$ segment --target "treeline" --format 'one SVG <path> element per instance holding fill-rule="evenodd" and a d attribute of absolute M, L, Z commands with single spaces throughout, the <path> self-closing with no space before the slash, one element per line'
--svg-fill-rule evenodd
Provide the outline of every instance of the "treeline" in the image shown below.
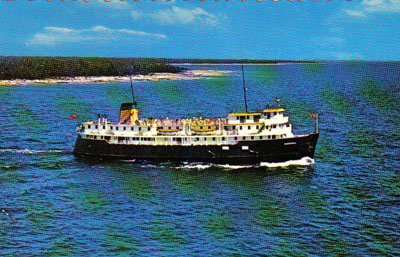
<path fill-rule="evenodd" d="M 0 57 L 0 80 L 19 79 L 39 79 L 84 76 L 119 76 L 143 74 L 144 75 L 151 73 L 164 72 L 175 73 L 180 72 L 184 69 L 170 65 L 162 59 L 140 58 L 114 58 L 92 57 Z"/>
<path fill-rule="evenodd" d="M 261 64 L 288 63 L 316 63 L 316 61 L 310 60 L 295 61 L 291 60 L 267 60 L 245 59 L 187 59 L 165 58 L 116 58 L 94 57 L 0 57 L 0 80 L 21 79 L 39 79 L 84 76 L 121 76 L 164 72 L 175 73 L 183 71 L 184 69 L 169 64 L 182 64 L 186 63 L 197 64 L 207 63 L 212 64 L 238 63 Z"/>

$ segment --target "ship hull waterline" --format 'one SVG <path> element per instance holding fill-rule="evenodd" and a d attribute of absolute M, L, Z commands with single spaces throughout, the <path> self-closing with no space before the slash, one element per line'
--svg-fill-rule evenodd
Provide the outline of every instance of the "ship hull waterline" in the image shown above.
<path fill-rule="evenodd" d="M 262 140 L 240 141 L 236 144 L 232 145 L 148 145 L 126 144 L 113 144 L 109 143 L 104 140 L 86 139 L 78 136 L 74 150 L 74 155 L 78 157 L 98 157 L 106 159 L 128 159 L 143 160 L 155 162 L 171 161 L 172 162 L 203 162 L 221 164 L 231 164 L 235 165 L 242 164 L 257 164 L 263 162 L 274 163 L 283 162 L 291 160 L 298 160 L 304 157 L 308 157 L 313 158 L 319 135 L 318 133 L 309 133 L 311 134 L 291 138 Z"/>

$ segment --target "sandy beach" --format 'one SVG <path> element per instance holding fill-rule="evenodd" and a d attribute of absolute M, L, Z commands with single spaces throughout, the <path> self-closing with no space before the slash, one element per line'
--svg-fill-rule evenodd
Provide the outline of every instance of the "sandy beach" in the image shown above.
<path fill-rule="evenodd" d="M 96 76 L 94 77 L 66 77 L 43 79 L 36 79 L 32 80 L 24 79 L 4 80 L 0 80 L 0 86 L 30 85 L 35 84 L 80 84 L 97 83 L 120 82 L 130 82 L 130 76 Z M 205 77 L 217 77 L 224 76 L 229 73 L 229 71 L 211 70 L 190 70 L 179 73 L 155 73 L 147 75 L 136 75 L 132 76 L 132 80 L 136 82 L 141 81 L 151 81 L 174 80 L 188 80 L 199 79 Z"/>

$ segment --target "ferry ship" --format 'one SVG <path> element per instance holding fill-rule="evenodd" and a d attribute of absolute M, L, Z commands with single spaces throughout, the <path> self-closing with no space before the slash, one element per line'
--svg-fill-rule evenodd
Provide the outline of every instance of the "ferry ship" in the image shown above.
<path fill-rule="evenodd" d="M 300 159 L 304 157 L 313 158 L 318 139 L 318 114 L 312 115 L 316 118 L 316 128 L 314 132 L 302 135 L 293 135 L 292 130 L 292 125 L 284 114 L 284 109 L 278 105 L 274 107 L 268 107 L 258 112 L 247 112 L 247 103 L 245 99 L 246 112 L 240 113 L 229 113 L 226 117 L 216 118 L 165 119 L 139 119 L 139 111 L 133 95 L 133 87 L 132 89 L 133 102 L 121 104 L 118 122 L 109 122 L 105 116 L 99 117 L 97 121 L 83 122 L 78 129 L 78 136 L 74 151 L 74 156 L 95 156 L 103 158 L 133 159 L 159 162 L 164 161 L 180 162 L 184 161 L 195 162 L 204 162 L 222 164 L 256 164 L 264 162 L 273 163 Z"/>

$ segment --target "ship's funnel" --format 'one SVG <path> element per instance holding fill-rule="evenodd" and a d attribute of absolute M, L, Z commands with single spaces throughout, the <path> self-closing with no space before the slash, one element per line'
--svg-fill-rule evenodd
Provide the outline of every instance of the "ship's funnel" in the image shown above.
<path fill-rule="evenodd" d="M 139 111 L 136 107 L 136 104 L 134 107 L 134 103 L 125 103 L 121 104 L 119 119 L 119 123 L 122 124 L 134 124 L 138 119 Z"/>

